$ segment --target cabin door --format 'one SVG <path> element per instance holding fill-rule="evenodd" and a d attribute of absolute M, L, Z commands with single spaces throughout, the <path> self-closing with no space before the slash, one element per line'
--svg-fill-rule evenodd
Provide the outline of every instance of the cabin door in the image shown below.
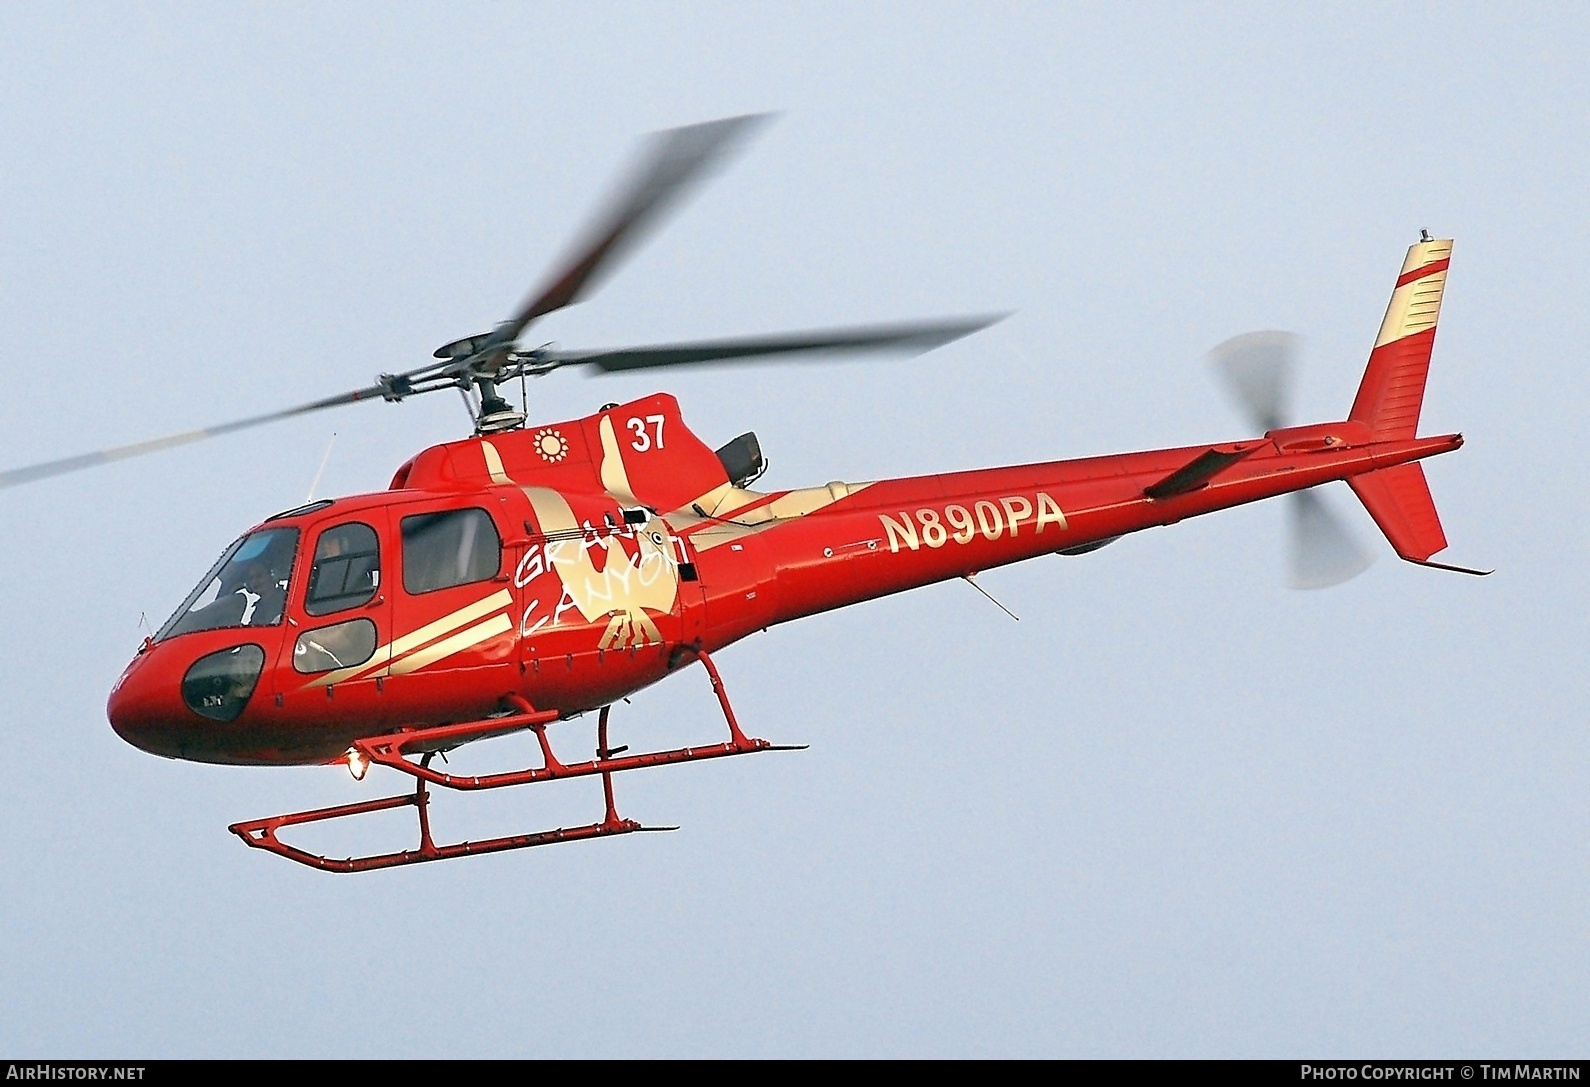
<path fill-rule="evenodd" d="M 505 499 L 488 493 L 426 500 L 394 507 L 392 533 L 398 554 L 391 592 L 396 636 L 392 643 L 387 687 L 415 724 L 477 719 L 502 708 L 503 698 L 519 689 L 512 583 L 517 556 L 510 542 L 520 537 L 507 513 Z"/>

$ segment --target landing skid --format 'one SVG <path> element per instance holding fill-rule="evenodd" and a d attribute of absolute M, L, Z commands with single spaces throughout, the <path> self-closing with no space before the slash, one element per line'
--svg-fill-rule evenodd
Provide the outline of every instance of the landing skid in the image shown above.
<path fill-rule="evenodd" d="M 617 815 L 611 775 L 626 770 L 769 751 L 804 749 L 805 745 L 777 745 L 742 733 L 717 670 L 708 653 L 695 653 L 707 672 L 731 734 L 728 742 L 631 755 L 610 748 L 608 740 L 609 706 L 600 709 L 596 756 L 585 762 L 563 763 L 553 754 L 545 727 L 559 718 L 557 711 L 537 711 L 525 700 L 514 695 L 508 700 L 518 715 L 414 730 L 356 740 L 353 747 L 369 761 L 415 777 L 415 791 L 379 799 L 240 822 L 227 828 L 249 845 L 328 872 L 355 872 L 630 833 L 669 831 L 677 827 L 647 826 Z M 429 820 L 430 784 L 463 791 L 501 788 L 594 775 L 603 777 L 605 818 L 592 824 L 439 846 L 432 839 Z M 418 813 L 419 843 L 417 849 L 338 859 L 319 855 L 281 841 L 277 832 L 287 827 L 361 815 L 413 805 Z M 539 767 L 482 776 L 453 775 L 431 768 L 433 754 L 471 740 L 522 729 L 532 730 L 540 744 L 543 764 Z M 419 752 L 418 762 L 408 757 Z"/>

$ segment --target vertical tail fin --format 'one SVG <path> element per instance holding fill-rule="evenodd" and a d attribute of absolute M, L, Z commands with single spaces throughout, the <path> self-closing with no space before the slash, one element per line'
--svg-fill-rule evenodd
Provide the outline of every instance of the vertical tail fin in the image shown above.
<path fill-rule="evenodd" d="M 1412 441 L 1416 436 L 1453 240 L 1430 239 L 1427 234 L 1409 249 L 1349 417 L 1368 426 L 1373 442 Z M 1429 559 L 1448 545 L 1421 465 L 1413 460 L 1348 478 L 1348 482 L 1400 557 L 1413 563 L 1482 576 L 1490 572 L 1434 562 Z M 1448 449 L 1461 444 L 1461 436 L 1452 435 Z"/>
<path fill-rule="evenodd" d="M 1452 246 L 1452 239 L 1422 240 L 1409 248 L 1349 418 L 1367 424 L 1376 440 L 1399 440 L 1415 438 Z"/>

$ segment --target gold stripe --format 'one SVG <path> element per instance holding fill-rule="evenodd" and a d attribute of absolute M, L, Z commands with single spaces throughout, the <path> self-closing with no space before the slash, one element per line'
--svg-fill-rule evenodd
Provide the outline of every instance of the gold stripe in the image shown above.
<path fill-rule="evenodd" d="M 483 455 L 491 481 L 496 484 L 510 484 L 514 481 L 507 475 L 499 453 L 491 442 L 483 439 L 481 443 Z"/>
<path fill-rule="evenodd" d="M 872 486 L 871 482 L 850 484 L 835 482 L 826 486 L 788 491 L 770 501 L 755 492 L 739 490 L 735 494 L 750 499 L 713 518 L 703 519 L 681 511 L 669 514 L 667 520 L 683 535 L 688 536 L 697 552 L 705 552 L 744 536 L 765 531 L 822 509 Z"/>
<path fill-rule="evenodd" d="M 604 490 L 622 504 L 631 507 L 641 505 L 632 490 L 627 474 L 627 469 L 617 442 L 610 417 L 604 413 L 599 424 L 599 432 L 603 449 L 603 457 L 600 469 L 601 482 Z"/>
<path fill-rule="evenodd" d="M 464 607 L 386 645 L 378 647 L 370 661 L 362 665 L 336 670 L 319 677 L 305 686 L 311 688 L 334 684 L 379 669 L 384 669 L 392 658 L 398 657 L 423 644 L 499 608 L 506 607 L 512 602 L 512 593 L 504 588 L 491 596 Z"/>
<path fill-rule="evenodd" d="M 512 629 L 514 623 L 505 615 L 499 614 L 474 626 L 416 652 L 393 664 L 390 672 L 394 675 L 404 675 L 424 667 L 446 657 L 468 649 Z"/>
<path fill-rule="evenodd" d="M 393 658 L 400 656 L 440 635 L 473 621 L 490 612 L 510 605 L 513 598 L 510 590 L 504 589 L 499 592 L 437 620 L 393 642 L 391 649 Z"/>
<path fill-rule="evenodd" d="M 1376 348 L 1428 329 L 1436 325 L 1448 270 L 1442 270 L 1410 281 L 1394 288 L 1382 325 L 1375 341 Z M 1453 239 L 1433 239 L 1416 243 L 1409 248 L 1399 278 L 1443 259 L 1449 260 L 1453 246 Z"/>

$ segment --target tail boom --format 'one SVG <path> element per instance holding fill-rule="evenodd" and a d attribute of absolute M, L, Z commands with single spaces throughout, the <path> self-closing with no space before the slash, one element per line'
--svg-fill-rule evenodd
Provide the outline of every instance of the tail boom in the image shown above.
<path fill-rule="evenodd" d="M 1209 459 L 1207 445 L 875 482 L 807 516 L 778 522 L 764 539 L 775 576 L 753 593 L 766 612 L 754 623 L 757 628 L 1051 553 L 1076 554 L 1123 535 L 1338 480 L 1354 483 L 1460 447 L 1461 435 L 1448 435 L 1407 441 L 1361 443 L 1362 428 L 1348 422 L 1278 431 L 1265 439 L 1214 447 L 1226 463 L 1200 480 L 1186 470 Z M 723 578 L 714 567 L 723 550 L 702 539 L 702 581 L 711 585 Z M 736 517 L 731 510 L 721 515 L 731 527 Z M 1430 542 L 1427 533 L 1413 537 L 1420 545 Z"/>
<path fill-rule="evenodd" d="M 732 508 L 679 527 L 695 544 L 712 607 L 756 608 L 739 629 L 720 628 L 713 649 L 754 629 L 1050 553 L 1079 555 L 1126 534 L 1340 480 L 1347 480 L 1401 558 L 1424 565 L 1480 573 L 1429 561 L 1448 545 L 1419 461 L 1458 449 L 1462 435 L 1416 436 L 1452 242 L 1426 238 L 1409 249 L 1348 419 L 1335 422 L 1271 429 L 1261 439 L 855 484 L 829 484 L 822 502 L 796 516 L 744 521 Z M 730 572 L 737 562 L 762 572 L 736 580 Z"/>

